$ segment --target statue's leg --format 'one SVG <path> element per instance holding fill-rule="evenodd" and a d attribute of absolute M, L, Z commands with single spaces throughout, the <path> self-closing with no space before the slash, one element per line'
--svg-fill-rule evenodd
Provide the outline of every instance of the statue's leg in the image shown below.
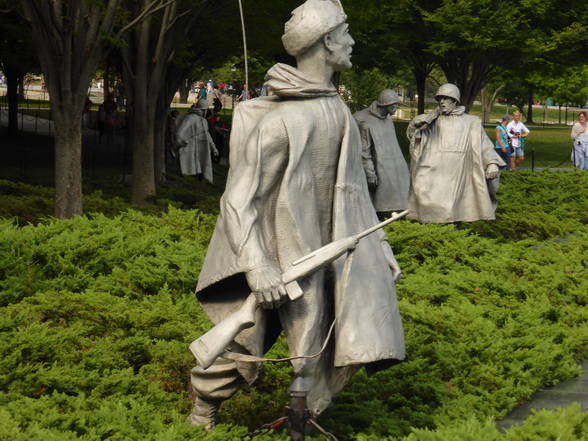
<path fill-rule="evenodd" d="M 236 361 L 219 357 L 207 370 L 198 365 L 191 370 L 191 385 L 196 398 L 193 410 L 187 421 L 194 425 L 205 425 L 208 430 L 215 426 L 215 416 L 222 402 L 232 397 L 237 391 L 244 381 L 252 384 L 257 378 L 260 373 L 261 364 L 241 361 Z M 238 337 L 249 343 L 247 348 L 235 341 L 227 348 L 231 352 L 262 357 L 264 345 L 270 348 L 281 331 L 277 315 L 258 309 L 257 314 L 257 321 L 254 326 L 243 331 Z"/>
<path fill-rule="evenodd" d="M 312 355 L 319 353 L 326 340 L 328 329 L 333 320 L 332 305 L 332 290 L 325 287 L 325 281 L 324 271 L 322 270 L 299 283 L 305 294 L 300 299 L 282 305 L 279 310 L 280 318 L 288 344 L 291 356 Z M 330 344 L 325 351 L 317 357 L 292 361 L 296 377 L 302 377 L 309 388 L 307 403 L 309 409 L 317 414 L 324 410 L 330 404 L 331 398 L 330 377 L 333 370 L 332 352 Z"/>
<path fill-rule="evenodd" d="M 237 391 L 243 382 L 243 378 L 237 369 L 236 362 L 222 358 L 218 358 L 212 366 L 205 370 L 200 365 L 193 368 L 191 374 L 191 381 L 192 389 L 196 396 L 195 405 L 192 412 L 188 418 L 189 422 L 194 425 L 206 425 L 207 430 L 211 429 L 215 424 L 215 415 L 220 406 L 223 401 L 232 397 Z"/>

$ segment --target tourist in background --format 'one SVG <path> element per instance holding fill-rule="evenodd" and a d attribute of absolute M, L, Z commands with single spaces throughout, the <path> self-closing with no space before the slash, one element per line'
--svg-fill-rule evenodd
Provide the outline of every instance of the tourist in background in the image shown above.
<path fill-rule="evenodd" d="M 219 86 L 215 84 L 212 91 L 213 101 L 214 106 L 213 113 L 219 113 L 223 106 L 222 107 L 221 94 L 219 88 Z"/>
<path fill-rule="evenodd" d="M 527 134 L 531 132 L 529 130 L 520 120 L 520 112 L 516 110 L 513 114 L 513 120 L 509 122 L 506 128 L 508 135 L 512 142 L 513 153 L 511 155 L 510 161 L 512 170 L 515 170 L 524 160 L 524 152 Z"/>
<path fill-rule="evenodd" d="M 588 136 L 586 122 L 587 119 L 586 112 L 583 111 L 578 114 L 578 121 L 574 123 L 572 128 L 571 137 L 574 141 L 572 154 L 571 158 L 575 166 L 581 170 L 588 169 Z"/>
<path fill-rule="evenodd" d="M 250 99 L 251 99 L 251 97 L 246 84 L 244 84 L 242 88 L 242 92 L 240 94 L 237 99 L 238 102 L 246 101 Z"/>
<path fill-rule="evenodd" d="M 512 148 L 510 144 L 510 139 L 507 132 L 506 126 L 512 118 L 508 115 L 502 116 L 501 123 L 496 126 L 496 133 L 495 150 L 501 158 L 505 161 L 506 165 L 505 170 L 511 170 L 511 160 Z"/>

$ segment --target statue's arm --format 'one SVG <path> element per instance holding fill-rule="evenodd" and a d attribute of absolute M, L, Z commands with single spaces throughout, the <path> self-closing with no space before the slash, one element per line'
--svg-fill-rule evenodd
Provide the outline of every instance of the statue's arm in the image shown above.
<path fill-rule="evenodd" d="M 181 147 L 187 145 L 188 143 L 186 135 L 187 129 L 189 126 L 187 119 L 190 117 L 186 116 L 182 121 L 176 130 L 175 129 L 174 139 L 176 146 Z"/>
<path fill-rule="evenodd" d="M 373 155 L 372 157 L 374 146 L 373 139 L 369 128 L 365 122 L 360 122 L 358 125 L 360 130 L 362 147 L 362 162 L 368 185 L 368 187 L 373 188 L 377 187 L 378 183 L 378 179 L 373 160 Z"/>
<path fill-rule="evenodd" d="M 486 133 L 482 125 L 480 123 L 480 128 L 481 148 L 482 158 L 485 165 L 485 169 L 486 179 L 494 179 L 499 177 L 499 167 L 506 165 L 504 161 L 498 154 L 495 150 L 494 145 Z"/>
<path fill-rule="evenodd" d="M 239 160 L 231 164 L 231 173 L 221 203 L 221 214 L 225 223 L 225 230 L 240 267 L 244 270 L 249 286 L 262 307 L 268 309 L 277 308 L 285 299 L 286 291 L 281 279 L 281 273 L 276 261 L 274 243 L 270 243 L 263 231 L 268 225 L 263 225 L 264 219 L 271 218 L 264 211 L 272 208 L 271 203 L 276 194 L 287 165 L 289 145 L 287 133 L 282 120 L 261 122 L 259 127 L 253 130 L 243 146 Z"/>
<path fill-rule="evenodd" d="M 210 134 L 209 130 L 205 130 L 207 141 L 209 148 L 210 152 L 214 157 L 218 157 L 219 153 Z M 207 128 L 206 126 L 205 129 Z"/>
<path fill-rule="evenodd" d="M 417 142 L 417 138 L 420 138 L 421 134 L 420 132 L 425 129 L 436 120 L 440 113 L 439 108 L 436 109 L 428 113 L 418 115 L 411 120 L 408 126 L 407 131 L 407 137 L 410 144 L 411 158 L 414 152 L 413 151 L 416 147 Z"/>

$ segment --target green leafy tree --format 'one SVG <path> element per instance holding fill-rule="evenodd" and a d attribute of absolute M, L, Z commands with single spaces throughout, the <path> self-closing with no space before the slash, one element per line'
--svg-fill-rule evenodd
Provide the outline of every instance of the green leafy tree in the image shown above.
<path fill-rule="evenodd" d="M 186 68 L 172 63 L 186 40 L 193 41 L 204 34 L 206 27 L 201 24 L 212 18 L 229 3 L 228 1 L 198 0 L 178 0 L 165 4 L 157 14 L 133 27 L 125 38 L 125 43 L 121 51 L 123 63 L 123 74 L 127 99 L 127 128 L 130 132 L 133 156 L 132 167 L 133 179 L 131 199 L 135 205 L 145 205 L 156 192 L 156 156 L 160 165 L 163 158 L 162 150 L 163 146 L 161 136 L 155 136 L 155 130 L 161 133 L 162 121 L 183 76 Z M 127 0 L 124 4 L 131 12 L 131 16 L 135 16 L 148 5 L 148 0 L 137 1 Z M 171 78 L 172 70 L 179 69 Z M 156 145 L 159 151 L 156 155 Z"/>
<path fill-rule="evenodd" d="M 579 38 L 578 30 L 586 28 L 586 11 L 580 2 L 565 3 L 559 0 L 546 0 L 542 2 L 474 0 L 411 0 L 397 1 L 387 0 L 378 4 L 378 13 L 365 12 L 363 16 L 369 18 L 358 23 L 361 31 L 353 36 L 379 67 L 388 66 L 396 54 L 401 58 L 396 64 L 407 63 L 413 71 L 419 96 L 419 112 L 424 110 L 424 83 L 436 64 L 441 68 L 447 80 L 460 87 L 463 104 L 469 109 L 483 87 L 492 79 L 510 70 L 512 75 L 521 75 L 524 69 L 531 70 L 546 59 L 568 57 L 586 45 Z M 362 9 L 363 2 L 353 1 L 354 10 Z M 573 50 L 566 49 L 571 40 L 576 42 Z"/>
<path fill-rule="evenodd" d="M 70 218 L 83 213 L 82 200 L 81 112 L 91 80 L 101 62 L 128 29 L 132 28 L 144 18 L 167 4 L 164 0 L 151 0 L 143 4 L 144 8 L 128 19 L 126 26 L 115 28 L 116 21 L 121 11 L 122 0 L 91 1 L 87 0 L 74 1 L 60 0 L 21 0 L 22 13 L 31 28 L 50 98 L 55 129 L 55 209 L 54 213 L 57 218 Z"/>

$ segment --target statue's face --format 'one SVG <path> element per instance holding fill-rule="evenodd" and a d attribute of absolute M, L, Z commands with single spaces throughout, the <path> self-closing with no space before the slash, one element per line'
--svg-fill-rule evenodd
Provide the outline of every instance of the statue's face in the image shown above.
<path fill-rule="evenodd" d="M 328 48 L 327 63 L 337 72 L 343 72 L 349 70 L 352 66 L 351 60 L 352 47 L 355 43 L 354 41 L 348 32 L 348 24 L 344 23 L 332 31 L 327 37 L 327 50 Z"/>
<path fill-rule="evenodd" d="M 442 96 L 441 95 L 438 99 L 439 107 L 442 114 L 448 114 L 456 108 L 457 102 L 454 98 Z"/>
<path fill-rule="evenodd" d="M 390 104 L 392 105 L 387 106 L 387 113 L 391 115 L 393 115 L 395 114 L 397 109 L 398 109 L 398 104 L 396 103 L 394 104 Z"/>

